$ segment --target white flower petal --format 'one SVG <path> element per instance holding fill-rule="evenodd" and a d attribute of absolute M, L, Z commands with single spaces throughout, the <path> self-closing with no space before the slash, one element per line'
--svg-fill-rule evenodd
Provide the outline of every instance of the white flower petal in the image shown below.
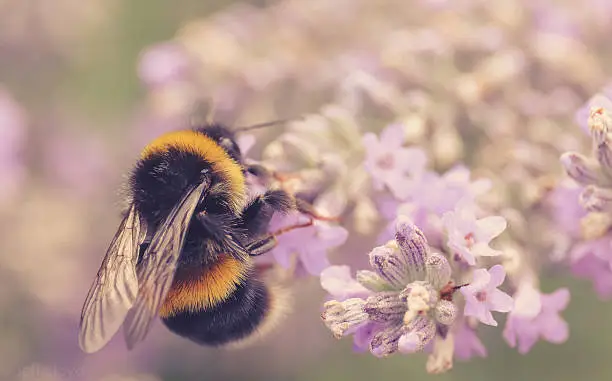
<path fill-rule="evenodd" d="M 494 290 L 490 292 L 487 296 L 487 300 L 490 310 L 494 311 L 503 312 L 507 312 L 511 311 L 514 305 L 514 301 L 511 296 L 498 289 L 494 289 Z"/>
<path fill-rule="evenodd" d="M 499 235 L 506 229 L 507 225 L 506 219 L 500 216 L 491 216 L 476 221 L 477 229 L 476 235 L 478 241 L 488 242 L 495 237 Z"/>

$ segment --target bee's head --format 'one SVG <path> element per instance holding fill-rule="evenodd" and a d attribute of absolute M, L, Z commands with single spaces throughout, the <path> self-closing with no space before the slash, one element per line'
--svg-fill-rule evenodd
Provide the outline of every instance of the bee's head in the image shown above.
<path fill-rule="evenodd" d="M 132 174 L 131 185 L 134 202 L 138 210 L 145 215 L 150 222 L 156 224 L 169 213 L 191 187 L 204 181 L 207 185 L 201 203 L 209 205 L 213 213 L 238 213 L 241 209 L 246 193 L 244 177 L 240 163 L 232 157 L 232 152 L 239 156 L 239 149 L 231 139 L 227 149 L 217 142 L 224 142 L 232 136 L 230 132 L 222 127 L 208 129 L 209 135 L 197 130 L 176 131 L 161 136 L 149 144 L 144 150 Z"/>
<path fill-rule="evenodd" d="M 138 210 L 148 217 L 149 222 L 158 223 L 163 217 L 167 215 L 190 187 L 203 181 L 208 183 L 207 189 L 221 181 L 219 175 L 213 171 L 210 163 L 193 153 L 174 148 L 148 156 L 148 157 L 139 161 L 134 170 L 131 177 L 131 187 L 135 204 Z"/>

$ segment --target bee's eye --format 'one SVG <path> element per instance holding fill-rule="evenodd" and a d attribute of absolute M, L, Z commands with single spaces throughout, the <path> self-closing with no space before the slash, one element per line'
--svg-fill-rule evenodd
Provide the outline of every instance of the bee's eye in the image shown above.
<path fill-rule="evenodd" d="M 200 176 L 198 177 L 203 180 L 208 178 L 209 176 L 210 170 L 209 168 L 205 168 L 200 171 Z"/>

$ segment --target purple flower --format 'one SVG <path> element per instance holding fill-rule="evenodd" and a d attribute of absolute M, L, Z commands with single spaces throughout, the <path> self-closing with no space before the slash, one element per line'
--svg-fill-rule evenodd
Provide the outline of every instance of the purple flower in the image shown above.
<path fill-rule="evenodd" d="M 24 112 L 11 96 L 0 87 L 0 142 L 2 145 L 0 148 L 0 201 L 5 201 L 16 195 L 26 175 L 26 170 L 23 158 L 23 150 L 25 146 L 27 135 L 26 117 Z"/>
<path fill-rule="evenodd" d="M 311 226 L 296 228 L 278 236 L 278 244 L 270 253 L 279 265 L 287 269 L 300 265 L 308 274 L 318 275 L 330 265 L 327 258 L 327 251 L 343 244 L 348 237 L 348 232 L 345 228 L 314 220 Z M 286 227 L 308 223 L 309 218 L 296 212 L 285 215 L 276 213 L 272 218 L 269 230 L 273 232 Z"/>
<path fill-rule="evenodd" d="M 432 246 L 441 246 L 443 242 L 442 226 L 441 217 L 445 212 L 452 211 L 460 200 L 474 200 L 490 188 L 491 182 L 486 179 L 471 181 L 470 172 L 466 167 L 458 165 L 446 172 L 443 176 L 433 172 L 427 172 L 414 180 L 408 189 L 409 193 L 407 202 L 400 204 L 396 201 L 381 199 L 381 213 L 387 218 L 392 219 L 380 236 L 378 242 L 385 242 L 392 237 L 395 224 L 398 216 L 407 216 L 424 232 Z"/>
<path fill-rule="evenodd" d="M 570 296 L 568 289 L 562 288 L 550 294 L 542 294 L 535 289 L 526 290 L 516 298 L 517 306 L 509 315 L 503 334 L 504 338 L 509 345 L 514 348 L 518 346 L 519 353 L 526 354 L 540 338 L 555 344 L 559 344 L 565 342 L 569 336 L 568 324 L 563 320 L 559 314 L 560 311 L 564 310 L 569 302 Z M 532 303 L 524 303 L 525 308 L 518 308 L 521 297 L 530 300 L 536 299 L 540 307 L 534 317 Z"/>
<path fill-rule="evenodd" d="M 454 349 L 456 358 L 466 361 L 476 356 L 481 357 L 487 357 L 487 351 L 483 344 L 478 337 L 474 329 L 465 323 L 462 323 L 455 333 L 455 345 Z"/>
<path fill-rule="evenodd" d="M 424 171 L 427 160 L 424 151 L 418 148 L 403 148 L 404 136 L 404 126 L 401 124 L 392 124 L 385 128 L 378 139 L 374 133 L 366 133 L 363 138 L 363 144 L 366 150 L 366 156 L 364 165 L 372 177 L 375 189 L 380 190 L 387 186 L 391 192 L 395 197 L 402 198 L 406 191 L 410 181 L 407 175 L 412 176 L 417 176 Z"/>
<path fill-rule="evenodd" d="M 583 188 L 569 180 L 558 185 L 549 195 L 549 200 L 552 214 L 557 225 L 564 233 L 569 235 L 574 238 L 580 237 L 580 221 L 587 213 L 579 203 L 579 197 Z"/>
<path fill-rule="evenodd" d="M 191 65 L 190 60 L 184 48 L 177 44 L 169 43 L 161 43 L 148 48 L 141 55 L 138 67 L 138 73 L 141 80 L 149 87 L 155 87 L 167 85 L 170 83 L 185 80 L 188 75 Z"/>
<path fill-rule="evenodd" d="M 581 128 L 587 135 L 591 135 L 590 129 L 588 125 L 589 116 L 590 116 L 592 107 L 601 107 L 607 110 L 612 110 L 612 84 L 604 88 L 601 93 L 599 93 L 590 98 L 587 103 L 576 112 L 575 116 L 575 120 Z"/>
<path fill-rule="evenodd" d="M 370 264 L 373 271 L 358 271 L 356 281 L 370 293 L 357 297 L 355 291 L 359 293 L 364 291 L 355 285 L 351 278 L 347 268 L 335 268 L 331 270 L 333 277 L 330 283 L 329 272 L 324 279 L 329 290 L 342 298 L 350 297 L 342 300 L 331 300 L 325 303 L 322 318 L 329 329 L 338 337 L 355 333 L 355 346 L 361 349 L 365 345 L 364 341 L 368 340 L 370 352 L 380 358 L 396 352 L 409 353 L 420 351 L 436 337 L 438 329 L 445 330 L 452 325 L 457 314 L 457 306 L 445 296 L 444 290 L 451 280 L 451 268 L 445 257 L 439 254 L 430 254 L 428 245 L 423 233 L 406 219 L 397 222 L 396 231 L 396 239 L 383 246 L 376 247 L 369 254 Z M 338 290 L 344 286 L 347 291 Z"/>
<path fill-rule="evenodd" d="M 458 202 L 463 199 L 472 200 L 489 190 L 491 186 L 491 182 L 487 179 L 480 179 L 472 182 L 469 169 L 461 165 L 454 167 L 442 175 L 435 172 L 427 172 L 414 181 L 409 190 L 408 201 L 413 204 L 430 212 L 440 216 L 445 212 L 453 210 Z"/>
<path fill-rule="evenodd" d="M 461 288 L 461 293 L 464 295 L 466 302 L 464 313 L 467 316 L 472 316 L 477 318 L 483 323 L 488 325 L 497 326 L 497 322 L 493 318 L 491 311 L 508 312 L 512 310 L 513 304 L 513 299 L 507 294 L 496 288 L 503 283 L 505 276 L 505 269 L 500 265 L 495 265 L 488 271 L 485 269 L 478 269 L 473 272 L 473 279 L 470 284 Z"/>
<path fill-rule="evenodd" d="M 249 154 L 249 153 L 256 143 L 256 139 L 255 135 L 251 134 L 241 134 L 236 138 L 236 142 L 240 150 L 243 157 L 243 158 L 247 158 Z"/>
<path fill-rule="evenodd" d="M 506 220 L 500 216 L 489 216 L 478 220 L 475 215 L 475 205 L 463 199 L 457 206 L 454 211 L 445 213 L 443 217 L 443 222 L 448 235 L 448 244 L 450 248 L 466 262 L 470 265 L 475 265 L 475 258 L 482 256 L 496 256 L 502 253 L 489 247 L 489 242 L 494 238 L 501 234 L 506 228 L 507 224 Z"/>
<path fill-rule="evenodd" d="M 612 297 L 612 239 L 609 235 L 602 238 L 578 243 L 571 253 L 571 271 L 577 277 L 589 279 L 593 282 L 595 290 L 601 298 L 607 299 Z"/>
<path fill-rule="evenodd" d="M 100 189 L 99 184 L 110 178 L 110 164 L 108 160 L 109 156 L 102 141 L 92 136 L 71 136 L 59 133 L 51 139 L 48 147 L 47 158 L 45 165 L 54 180 L 58 181 L 59 185 L 83 194 L 88 194 Z"/>
<path fill-rule="evenodd" d="M 341 266 L 331 266 L 322 271 L 320 275 L 320 281 L 322 288 L 328 292 L 331 296 L 340 301 L 355 297 L 361 297 L 363 298 L 369 296 L 372 292 L 365 287 L 352 277 L 349 266 L 343 265 Z"/>

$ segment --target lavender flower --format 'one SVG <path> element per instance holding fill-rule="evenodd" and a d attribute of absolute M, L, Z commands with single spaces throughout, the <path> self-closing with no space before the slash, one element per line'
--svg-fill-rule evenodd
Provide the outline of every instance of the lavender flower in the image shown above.
<path fill-rule="evenodd" d="M 474 270 L 472 283 L 460 289 L 465 298 L 466 304 L 464 314 L 478 318 L 482 323 L 494 326 L 498 326 L 490 311 L 508 312 L 512 310 L 513 304 L 513 299 L 507 294 L 497 289 L 503 282 L 505 278 L 505 273 L 504 268 L 500 265 L 495 265 L 490 270 L 482 269 Z"/>
<path fill-rule="evenodd" d="M 327 327 L 338 337 L 354 333 L 365 328 L 375 331 L 369 343 L 370 352 L 376 356 L 386 356 L 397 352 L 410 353 L 422 350 L 437 334 L 444 338 L 449 326 L 453 324 L 457 314 L 457 308 L 449 292 L 448 285 L 451 280 L 451 268 L 445 257 L 438 254 L 430 254 L 426 238 L 416 226 L 404 219 L 398 222 L 396 229 L 396 239 L 383 246 L 376 247 L 368 254 L 373 271 L 358 271 L 357 282 L 370 291 L 370 296 L 352 297 L 343 301 L 333 300 L 326 302 L 322 316 Z"/>
<path fill-rule="evenodd" d="M 590 115 L 593 108 L 603 108 L 608 110 L 612 110 L 612 101 L 610 98 L 612 95 L 612 84 L 603 89 L 600 93 L 596 94 L 588 100 L 588 102 L 575 113 L 575 121 L 581 128 L 585 133 L 590 135 L 590 129 L 588 124 L 588 120 Z"/>
<path fill-rule="evenodd" d="M 26 170 L 23 158 L 27 132 L 25 114 L 23 110 L 9 94 L 0 87 L 0 141 L 3 145 L 0 149 L 0 203 L 3 203 L 15 196 L 25 178 Z"/>
<path fill-rule="evenodd" d="M 457 205 L 454 211 L 445 213 L 442 219 L 446 230 L 448 234 L 448 245 L 453 251 L 453 252 L 470 265 L 475 265 L 477 257 L 487 257 L 501 255 L 500 251 L 493 249 L 489 246 L 489 242 L 494 238 L 501 234 L 506 228 L 507 224 L 506 220 L 500 216 L 492 216 L 480 219 L 476 218 L 474 205 L 464 200 Z"/>
<path fill-rule="evenodd" d="M 474 329 L 466 323 L 462 323 L 456 330 L 455 335 L 455 355 L 458 359 L 466 361 L 476 356 L 481 357 L 487 357 L 487 351 L 483 344 L 478 337 Z"/>
<path fill-rule="evenodd" d="M 385 185 L 389 189 L 394 196 L 401 199 L 405 197 L 404 193 L 408 188 L 410 179 L 406 176 L 419 176 L 424 170 L 427 159 L 425 153 L 421 149 L 415 148 L 403 148 L 405 126 L 402 124 L 393 124 L 386 127 L 381 133 L 378 139 L 374 133 L 366 133 L 363 138 L 362 142 L 366 150 L 365 167 L 372 177 L 375 190 L 382 190 Z"/>
<path fill-rule="evenodd" d="M 559 184 L 553 189 L 548 198 L 551 205 L 553 216 L 557 225 L 564 233 L 569 235 L 573 238 L 579 238 L 581 230 L 580 220 L 588 214 L 578 201 L 583 191 L 583 187 L 579 186 L 572 181 L 568 180 Z M 596 198 L 595 191 L 588 199 L 592 200 Z M 591 205 L 596 202 L 590 201 Z"/>
<path fill-rule="evenodd" d="M 313 220 L 311 226 L 302 227 L 289 231 L 278 236 L 278 244 L 267 256 L 272 256 L 281 267 L 288 269 L 293 268 L 300 273 L 303 269 L 306 273 L 319 276 L 322 271 L 330 265 L 327 258 L 327 251 L 343 244 L 348 237 L 348 231 L 340 226 L 335 226 L 323 221 Z M 269 229 L 272 232 L 291 226 L 310 223 L 311 219 L 297 212 L 293 212 L 287 215 L 275 214 L 272 218 Z"/>
<path fill-rule="evenodd" d="M 379 242 L 384 242 L 392 237 L 396 217 L 402 215 L 409 216 L 426 234 L 430 243 L 435 246 L 442 246 L 443 227 L 441 217 L 445 213 L 454 209 L 461 200 L 470 201 L 475 201 L 477 197 L 485 193 L 491 186 L 490 180 L 485 179 L 471 180 L 470 172 L 466 167 L 459 165 L 454 167 L 442 175 L 432 171 L 425 172 L 411 181 L 406 202 L 400 204 L 397 200 L 382 200 L 381 213 L 386 216 L 394 216 L 379 238 Z"/>
<path fill-rule="evenodd" d="M 556 344 L 565 343 L 569 334 L 568 324 L 559 316 L 559 312 L 566 308 L 570 298 L 569 292 L 565 287 L 550 294 L 542 294 L 533 287 L 527 287 L 522 290 L 516 298 L 516 307 L 510 314 L 503 333 L 505 339 L 511 347 L 518 347 L 519 353 L 526 354 L 540 338 Z M 522 300 L 527 298 L 527 302 Z"/>
<path fill-rule="evenodd" d="M 338 301 L 342 301 L 350 298 L 357 297 L 367 298 L 373 292 L 365 287 L 351 276 L 350 270 L 349 266 L 344 265 L 342 266 L 331 266 L 323 270 L 320 275 L 320 281 L 322 288 Z"/>
<path fill-rule="evenodd" d="M 580 278 L 585 278 L 591 280 L 598 295 L 604 299 L 610 299 L 612 295 L 612 238 L 610 234 L 598 239 L 580 242 L 573 248 L 570 254 L 571 270 L 574 275 Z"/>
<path fill-rule="evenodd" d="M 188 75 L 190 67 L 190 61 L 184 49 L 179 44 L 164 43 L 150 47 L 146 50 L 142 52 L 139 63 L 138 72 L 141 81 L 151 88 L 167 85 L 174 82 L 179 82 L 185 80 Z"/>

